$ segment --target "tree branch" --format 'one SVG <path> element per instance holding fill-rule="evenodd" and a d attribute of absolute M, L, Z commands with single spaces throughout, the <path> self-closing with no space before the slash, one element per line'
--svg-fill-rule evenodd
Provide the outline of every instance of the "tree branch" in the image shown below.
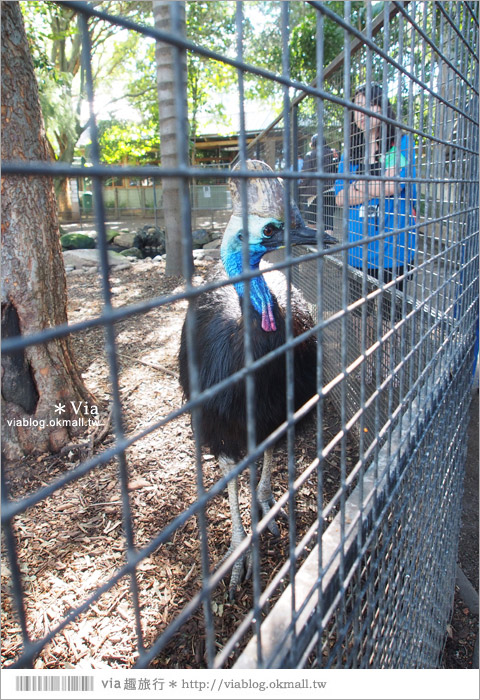
<path fill-rule="evenodd" d="M 114 98 L 106 104 L 110 104 L 114 102 L 119 101 L 126 98 L 127 97 L 138 97 L 152 90 L 156 90 L 157 88 L 155 84 L 154 86 L 150 86 L 139 92 L 135 93 L 126 93 L 122 96 L 120 97 Z"/>

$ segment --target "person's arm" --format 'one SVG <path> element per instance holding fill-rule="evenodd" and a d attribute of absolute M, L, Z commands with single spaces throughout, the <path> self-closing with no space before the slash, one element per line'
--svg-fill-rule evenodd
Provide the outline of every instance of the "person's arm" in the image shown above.
<path fill-rule="evenodd" d="M 345 185 L 348 187 L 348 181 L 341 179 L 336 179 L 334 187 L 335 187 L 335 202 L 336 206 L 341 207 L 343 206 Z M 344 170 L 344 154 L 342 154 L 338 167 L 338 174 L 343 174 Z"/>
<path fill-rule="evenodd" d="M 407 148 L 408 143 L 407 139 L 404 135 L 401 140 L 401 146 L 400 161 L 398 165 L 397 160 L 398 153 L 396 145 L 392 147 L 385 157 L 385 177 L 405 176 L 408 155 Z M 395 194 L 397 183 L 394 181 L 385 180 L 384 182 L 376 180 L 366 182 L 358 183 L 358 190 L 362 191 L 364 196 L 368 199 L 393 196 Z M 374 143 L 371 144 L 371 152 L 373 152 Z"/>
<path fill-rule="evenodd" d="M 395 188 L 397 183 L 393 180 L 389 181 L 382 181 L 374 179 L 369 181 L 358 181 L 353 184 L 354 189 L 353 198 L 349 200 L 352 205 L 365 202 L 365 198 L 369 199 L 393 196 L 395 193 Z M 396 173 L 396 167 L 390 167 L 385 172 L 385 177 L 395 177 Z M 352 186 L 350 186 L 349 197 L 352 197 Z"/>
<path fill-rule="evenodd" d="M 345 190 L 345 185 L 337 194 L 335 200 L 336 206 L 343 207 L 346 196 L 346 190 L 348 190 L 348 205 L 353 206 L 364 203 L 365 199 L 365 192 L 363 187 L 364 183 L 356 181 L 347 185 Z"/>

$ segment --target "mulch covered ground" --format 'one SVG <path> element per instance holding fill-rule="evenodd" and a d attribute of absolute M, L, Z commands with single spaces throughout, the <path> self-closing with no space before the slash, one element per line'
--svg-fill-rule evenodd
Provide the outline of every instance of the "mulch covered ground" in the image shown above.
<path fill-rule="evenodd" d="M 447 627 L 447 638 L 442 659 L 442 668 L 456 669 L 475 668 L 473 665 L 474 650 L 478 634 L 478 629 L 479 617 L 468 606 L 462 599 L 458 586 L 456 585 L 453 612 L 450 623 Z"/>
<path fill-rule="evenodd" d="M 28 626 L 31 638 L 41 638 L 100 585 L 108 580 L 125 561 L 118 468 L 114 460 L 64 488 L 16 519 L 18 551 L 24 578 Z M 180 406 L 182 398 L 177 375 L 177 352 L 187 302 L 181 300 L 117 323 L 121 396 L 126 435 L 134 435 Z M 129 487 L 135 543 L 140 549 L 197 498 L 194 449 L 189 416 L 181 415 L 128 449 Z M 124 577 L 47 645 L 35 663 L 36 668 L 130 668 L 136 661 L 136 633 L 128 577 Z M 200 588 L 201 574 L 198 524 L 192 517 L 139 566 L 137 579 L 141 606 L 144 642 L 147 647 L 161 634 Z M 111 284 L 116 306 L 131 304 L 182 289 L 180 279 L 164 278 L 164 264 L 147 260 L 112 273 Z M 85 382 L 101 406 L 100 422 L 106 422 L 110 392 L 102 329 L 95 329 L 73 337 L 74 351 Z M 14 499 L 30 493 L 80 463 L 85 454 L 72 447 L 63 455 L 26 459 L 8 474 Z M 200 607 L 156 658 L 154 665 L 170 668 L 201 668 L 205 666 L 204 616 Z M 252 601 L 252 582 L 245 583 L 233 604 L 228 601 L 228 579 L 217 586 L 213 604 L 217 651 L 221 649 L 250 609 Z M 69 275 L 69 321 L 78 322 L 101 312 L 100 287 L 96 273 Z M 447 667 L 471 667 L 475 621 L 457 606 L 447 647 Z M 228 548 L 230 535 L 230 513 L 224 493 L 208 503 L 207 514 L 211 562 L 219 563 Z M 2 569 L 2 661 L 7 667 L 20 652 L 21 638 L 8 593 L 9 569 L 5 563 Z M 267 532 L 261 537 L 262 586 L 272 579 L 289 553 L 288 524 L 280 520 L 281 537 L 277 540 Z M 296 513 L 297 541 L 316 519 L 316 479 L 314 473 L 300 489 Z M 315 458 L 316 426 L 312 416 L 298 432 L 294 446 L 297 474 Z M 287 487 L 286 448 L 284 440 L 276 451 L 272 484 L 277 498 Z M 331 499 L 338 487 L 340 472 L 340 446 L 332 454 L 324 477 L 325 503 Z M 214 457 L 204 453 L 204 486 L 208 490 L 220 476 Z M 325 442 L 329 441 L 340 428 L 334 409 L 326 411 Z M 241 481 L 240 502 L 248 528 L 249 494 L 246 475 Z M 215 263 L 198 260 L 196 270 L 198 284 L 206 279 Z M 114 443 L 110 431 L 96 448 L 97 452 Z M 354 464 L 355 445 L 347 445 L 347 460 Z M 449 652 L 456 634 L 458 645 Z"/>

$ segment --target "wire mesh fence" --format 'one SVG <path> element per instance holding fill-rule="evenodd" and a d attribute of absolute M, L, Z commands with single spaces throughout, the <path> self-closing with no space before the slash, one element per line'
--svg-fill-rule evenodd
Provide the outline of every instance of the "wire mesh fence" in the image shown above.
<path fill-rule="evenodd" d="M 5 355 L 58 337 L 104 326 L 113 401 L 114 444 L 19 498 L 11 498 L 10 474 L 2 475 L 2 517 L 12 597 L 22 640 L 7 664 L 18 669 L 32 666 L 48 645 L 75 622 L 88 618 L 104 594 L 125 580 L 137 645 L 131 656 L 137 667 L 178 665 L 175 654 L 190 620 L 197 620 L 192 664 L 212 668 L 431 668 L 439 665 L 453 599 L 470 389 L 473 374 L 478 308 L 478 4 L 467 2 L 386 2 L 376 18 L 367 2 L 362 29 L 352 22 L 350 2 L 341 18 L 324 2 L 305 3 L 315 20 L 317 78 L 311 86 L 291 78 L 289 66 L 289 2 L 278 8 L 284 54 L 282 72 L 274 73 L 244 62 L 242 41 L 243 3 L 236 5 L 237 57 L 219 55 L 187 40 L 176 28 L 164 32 L 107 14 L 84 2 L 62 3 L 80 13 L 89 99 L 94 104 L 87 23 L 94 17 L 173 47 L 233 66 L 238 70 L 238 100 L 242 112 L 245 75 L 275 83 L 284 110 L 271 126 L 246 147 L 244 123 L 240 128 L 237 170 L 204 170 L 190 166 L 181 129 L 185 115 L 179 112 L 177 167 L 104 166 L 97 155 L 89 171 L 101 258 L 102 313 L 80 323 L 4 340 Z M 245 294 L 241 365 L 203 386 L 199 377 L 196 303 L 208 295 L 230 287 L 253 289 L 264 267 L 196 285 L 192 260 L 192 181 L 198 201 L 207 197 L 201 178 L 237 182 L 239 233 L 253 227 L 247 188 L 252 176 L 246 159 L 263 160 L 274 170 L 254 173 L 261 183 L 284 182 L 286 248 L 265 255 L 269 274 L 275 268 L 285 276 L 285 342 L 255 356 L 259 324 Z M 113 458 L 117 463 L 125 551 L 115 573 L 41 633 L 33 636 L 23 564 L 19 555 L 19 534 L 23 515 L 95 471 L 100 475 Z M 182 195 L 177 207 L 181 221 L 185 283 L 174 291 L 131 306 L 112 308 L 106 251 L 104 182 L 109 178 L 180 178 Z M 123 430 L 117 323 L 181 300 L 189 302 L 185 331 L 190 391 L 188 399 L 130 435 Z M 190 413 L 196 439 L 191 454 L 196 498 L 137 544 L 128 483 L 130 449 L 159 431 L 165 436 L 178 418 Z M 205 485 L 205 471 L 213 458 L 200 438 L 217 425 L 202 426 L 202 411 L 237 385 L 244 386 L 246 450 Z M 195 573 L 199 580 L 192 595 L 169 608 L 162 590 L 169 576 L 166 562 L 156 589 L 166 612 L 151 620 L 145 607 L 142 568 L 165 559 L 165 547 L 172 545 L 175 564 L 183 571 L 182 531 L 194 521 L 196 526 Z M 215 561 L 212 525 L 220 494 L 234 492 L 238 477 L 251 485 L 249 534 L 233 541 L 226 558 Z M 273 368 L 286 389 L 285 418 L 262 438 L 254 395 Z M 261 515 L 256 466 L 266 450 L 281 443 L 285 462 L 275 505 Z M 41 162 L 3 163 L 4 175 L 83 176 L 81 167 Z M 314 348 L 309 398 L 304 406 L 295 406 L 293 390 L 302 368 L 294 353 L 310 342 Z M 243 607 L 229 600 L 224 580 L 242 559 L 250 564 L 251 581 L 242 583 Z M 272 568 L 266 530 L 282 508 L 288 511 L 283 548 Z M 317 243 L 290 247 L 292 198 L 297 204 Z M 327 20 L 344 32 L 344 51 L 324 69 L 323 40 Z M 297 292 L 312 321 L 298 332 L 295 322 Z M 307 448 L 299 461 L 295 445 L 303 433 L 297 424 L 307 416 Z M 331 248 L 322 244 L 325 230 L 337 239 Z M 245 235 L 239 252 L 248 263 L 248 241 Z M 309 487 L 309 518 L 301 518 Z M 273 383 L 266 404 L 279 400 Z M 99 154 L 92 114 L 93 152 Z M 58 560 L 50 564 L 58 580 Z M 185 488 L 173 480 L 169 489 Z"/>
<path fill-rule="evenodd" d="M 137 217 L 141 216 L 153 218 L 160 213 L 163 214 L 164 205 L 162 188 L 158 185 L 154 189 L 152 184 L 143 185 L 137 182 L 132 185 L 104 188 L 104 198 L 107 216 L 120 217 Z M 230 194 L 227 186 L 204 184 L 200 185 L 192 185 L 190 189 L 192 213 L 230 210 L 231 208 Z M 83 203 L 82 210 L 83 217 L 92 216 L 90 201 L 86 207 Z"/>

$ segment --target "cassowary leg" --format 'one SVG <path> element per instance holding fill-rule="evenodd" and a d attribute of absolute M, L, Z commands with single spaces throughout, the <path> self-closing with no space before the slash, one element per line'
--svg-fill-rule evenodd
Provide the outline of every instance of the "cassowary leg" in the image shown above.
<path fill-rule="evenodd" d="M 227 486 L 232 525 L 232 533 L 230 546 L 225 556 L 228 557 L 240 544 L 246 536 L 241 516 L 238 497 L 238 479 L 236 478 L 229 481 Z M 241 583 L 244 578 L 248 578 L 251 574 L 251 554 L 247 551 L 234 563 L 230 579 L 229 592 L 230 601 L 234 599 L 237 586 Z M 224 477 L 228 475 L 236 462 L 221 454 L 218 461 Z"/>
<path fill-rule="evenodd" d="M 273 448 L 268 448 L 264 454 L 264 459 L 262 471 L 256 490 L 257 498 L 264 517 L 270 509 L 275 503 L 272 493 L 271 486 L 271 472 L 273 464 Z M 274 536 L 279 537 L 280 533 L 278 526 L 273 518 L 268 524 L 268 528 Z M 280 513 L 282 517 L 287 518 L 285 511 L 281 508 Z"/>

